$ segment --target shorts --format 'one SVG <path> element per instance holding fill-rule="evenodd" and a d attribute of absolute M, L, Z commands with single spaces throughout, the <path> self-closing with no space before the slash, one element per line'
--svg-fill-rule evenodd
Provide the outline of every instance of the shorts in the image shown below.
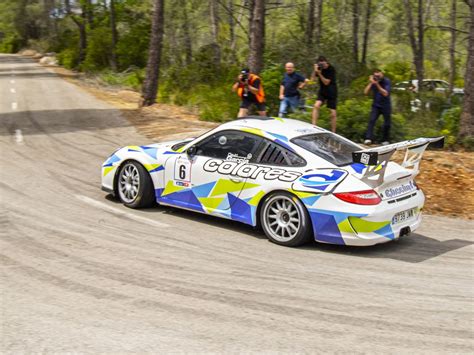
<path fill-rule="evenodd" d="M 320 93 L 318 93 L 317 101 L 322 101 L 329 109 L 333 109 L 336 110 L 337 104 L 337 97 L 330 97 Z"/>
<path fill-rule="evenodd" d="M 259 111 L 266 111 L 266 107 L 265 103 L 259 103 L 258 101 L 246 99 L 245 98 L 241 100 L 240 108 L 248 109 L 252 104 L 256 106 L 258 112 Z"/>

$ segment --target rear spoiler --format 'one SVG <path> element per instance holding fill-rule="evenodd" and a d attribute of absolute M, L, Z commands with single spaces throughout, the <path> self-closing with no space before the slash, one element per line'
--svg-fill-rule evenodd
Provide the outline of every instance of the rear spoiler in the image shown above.
<path fill-rule="evenodd" d="M 428 145 L 434 148 L 442 148 L 444 145 L 444 136 L 432 138 L 421 138 L 409 140 L 387 145 L 354 152 L 352 153 L 353 163 L 366 165 L 366 168 L 362 180 L 374 188 L 382 184 L 385 172 L 388 162 L 393 154 L 397 151 L 406 150 L 405 156 L 401 165 L 405 168 L 412 170 L 412 176 L 418 175 L 419 169 L 419 164 L 423 154 Z"/>

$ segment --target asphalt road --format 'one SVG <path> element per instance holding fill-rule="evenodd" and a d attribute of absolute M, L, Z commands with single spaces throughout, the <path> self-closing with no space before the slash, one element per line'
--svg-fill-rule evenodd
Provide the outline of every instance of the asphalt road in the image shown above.
<path fill-rule="evenodd" d="M 118 145 L 150 143 L 131 127 L 118 111 L 27 59 L 16 56 L 0 55 L 0 178 L 1 344 L 1 353 L 62 352 L 98 353 L 189 352 L 279 352 L 466 353 L 474 351 L 473 330 L 473 236 L 474 222 L 427 216 L 418 232 L 398 242 L 367 248 L 351 248 L 314 244 L 295 249 L 274 245 L 253 229 L 237 223 L 164 207 L 138 211 L 127 209 L 100 191 L 100 164 Z"/>

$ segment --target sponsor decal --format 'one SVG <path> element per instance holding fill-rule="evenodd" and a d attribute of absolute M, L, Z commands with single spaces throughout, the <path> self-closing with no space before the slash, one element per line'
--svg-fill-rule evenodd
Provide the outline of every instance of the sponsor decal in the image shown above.
<path fill-rule="evenodd" d="M 229 152 L 226 158 L 226 161 L 233 161 L 239 163 L 248 163 L 251 158 L 252 158 L 252 154 L 250 153 L 246 156 L 248 157 L 242 157 L 237 154 L 234 154 Z"/>
<path fill-rule="evenodd" d="M 388 188 L 384 191 L 384 195 L 388 198 L 393 198 L 413 191 L 417 188 L 411 180 L 408 184 L 404 184 L 394 187 Z"/>
<path fill-rule="evenodd" d="M 330 174 L 308 174 L 301 177 L 298 181 L 305 187 L 315 189 L 323 191 L 330 185 L 337 183 L 342 177 L 346 175 L 345 171 L 339 170 L 332 170 Z"/>
<path fill-rule="evenodd" d="M 262 178 L 266 180 L 278 180 L 286 182 L 290 182 L 294 181 L 302 175 L 301 173 L 295 171 L 291 171 L 281 168 L 274 168 L 266 166 L 261 166 L 245 163 L 240 163 L 236 161 L 223 160 L 219 159 L 210 159 L 204 163 L 203 169 L 208 172 L 216 172 L 225 175 L 232 175 L 252 179 Z"/>
<path fill-rule="evenodd" d="M 295 131 L 302 134 L 308 134 L 313 133 L 318 131 L 314 129 L 304 128 L 302 129 L 296 129 Z"/>
<path fill-rule="evenodd" d="M 175 181 L 175 186 L 180 186 L 187 187 L 191 186 L 191 183 L 187 182 L 177 181 Z"/>

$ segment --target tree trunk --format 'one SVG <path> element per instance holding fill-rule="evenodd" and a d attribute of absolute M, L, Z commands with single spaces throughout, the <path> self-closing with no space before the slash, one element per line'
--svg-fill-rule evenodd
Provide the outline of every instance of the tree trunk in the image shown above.
<path fill-rule="evenodd" d="M 318 9 L 317 13 L 316 22 L 315 46 L 315 50 L 320 51 L 321 41 L 322 28 L 323 8 L 323 0 L 318 0 Z"/>
<path fill-rule="evenodd" d="M 422 84 L 424 77 L 424 27 L 423 4 L 423 0 L 418 0 L 418 7 L 417 11 L 418 15 L 418 58 L 416 66 L 417 77 L 419 89 L 420 92 L 422 89 Z"/>
<path fill-rule="evenodd" d="M 356 65 L 359 61 L 359 54 L 358 56 L 359 48 L 359 43 L 358 39 L 359 33 L 359 0 L 352 0 L 352 21 L 352 26 L 353 48 L 353 61 Z"/>
<path fill-rule="evenodd" d="M 236 37 L 235 34 L 235 23 L 233 15 L 234 11 L 234 5 L 233 0 L 228 0 L 228 10 L 229 10 L 228 14 L 229 36 L 230 44 L 231 60 L 236 63 L 237 57 L 235 50 Z"/>
<path fill-rule="evenodd" d="M 308 6 L 308 16 L 306 25 L 305 29 L 305 33 L 306 47 L 309 53 L 312 53 L 314 49 L 314 43 L 315 21 L 315 10 L 316 0 L 310 0 Z"/>
<path fill-rule="evenodd" d="M 460 120 L 459 138 L 462 139 L 470 138 L 472 140 L 474 136 L 474 0 L 471 0 L 467 3 L 470 7 L 470 24 L 468 44 L 468 50 L 466 66 L 463 108 Z"/>
<path fill-rule="evenodd" d="M 184 43 L 185 59 L 185 63 L 188 67 L 192 62 L 192 42 L 190 33 L 190 29 L 188 13 L 188 9 L 186 4 L 186 0 L 180 0 L 180 8 L 182 9 L 183 15 L 183 33 Z"/>
<path fill-rule="evenodd" d="M 212 45 L 214 52 L 214 56 L 213 61 L 215 66 L 219 66 L 221 59 L 220 47 L 218 39 L 219 35 L 219 24 L 218 7 L 217 0 L 210 0 L 209 4 L 210 16 L 211 31 L 212 39 Z"/>
<path fill-rule="evenodd" d="M 367 56 L 369 37 L 370 30 L 370 26 L 371 10 L 372 4 L 371 0 L 367 0 L 367 4 L 365 22 L 364 34 L 363 41 L 362 56 L 361 60 L 362 64 L 366 65 L 367 63 Z"/>
<path fill-rule="evenodd" d="M 118 40 L 118 35 L 116 25 L 115 1 L 116 0 L 110 0 L 110 22 L 112 39 L 111 58 L 111 67 L 113 71 L 117 71 L 118 69 L 118 61 L 116 52 L 116 48 Z"/>
<path fill-rule="evenodd" d="M 148 60 L 147 63 L 145 80 L 143 85 L 142 94 L 142 106 L 152 106 L 155 102 L 158 90 L 158 82 L 160 70 L 160 66 L 164 28 L 164 0 L 154 0 L 154 8 L 152 16 L 151 35 L 150 39 Z"/>
<path fill-rule="evenodd" d="M 94 26 L 94 10 L 93 5 L 91 0 L 86 0 L 85 8 L 83 5 L 83 12 L 85 12 L 88 24 L 89 24 L 90 28 L 93 28 Z"/>
<path fill-rule="evenodd" d="M 43 0 L 43 6 L 44 26 L 44 30 L 42 36 L 46 36 L 51 37 L 52 34 L 55 34 L 54 28 L 53 21 L 51 18 L 51 11 L 53 10 L 54 6 L 54 0 Z"/>
<path fill-rule="evenodd" d="M 79 42 L 80 46 L 79 49 L 79 53 L 78 64 L 81 64 L 84 60 L 86 56 L 87 44 L 86 17 L 86 15 L 83 7 L 81 7 L 82 13 L 80 18 L 73 14 L 70 4 L 70 0 L 65 0 L 65 5 L 66 13 L 73 21 L 77 25 L 79 32 Z"/>
<path fill-rule="evenodd" d="M 241 26 L 242 18 L 244 14 L 243 10 L 239 12 L 239 16 L 236 17 L 238 18 L 234 18 L 233 5 L 233 1 L 229 0 L 229 5 L 232 5 L 232 7 L 229 7 L 229 17 L 232 18 L 232 22 L 234 25 L 234 34 L 231 38 L 230 45 L 230 50 L 232 54 L 232 57 L 233 55 L 236 63 L 237 59 L 237 54 L 235 49 L 237 45 L 237 36 L 235 36 L 235 24 Z M 242 0 L 240 7 L 244 7 L 246 0 Z M 229 22 L 230 24 L 230 19 Z"/>
<path fill-rule="evenodd" d="M 457 7 L 456 0 L 451 0 L 450 26 L 451 27 L 450 31 L 451 39 L 450 37 L 449 58 L 450 65 L 449 82 L 449 91 L 452 93 L 454 87 L 454 83 L 456 76 L 456 66 L 455 57 L 457 33 L 456 26 Z"/>
<path fill-rule="evenodd" d="M 415 66 L 417 81 L 418 79 L 418 92 L 422 91 L 422 85 L 424 74 L 424 46 L 423 39 L 424 35 L 423 14 L 423 0 L 418 0 L 418 15 L 417 34 L 416 36 L 415 26 L 413 21 L 413 17 L 411 0 L 404 0 L 405 9 L 406 11 L 408 32 L 410 43 L 412 49 L 413 55 L 413 62 Z"/>
<path fill-rule="evenodd" d="M 251 13 L 250 32 L 250 39 L 249 52 L 248 65 L 251 72 L 258 74 L 263 68 L 264 37 L 265 19 L 265 0 L 252 0 L 251 2 L 252 6 L 250 8 Z"/>
<path fill-rule="evenodd" d="M 80 36 L 80 43 L 79 60 L 79 64 L 83 62 L 84 61 L 86 57 L 87 47 L 87 34 L 85 21 L 84 16 L 82 20 L 75 20 L 77 27 L 78 25 Z"/>

